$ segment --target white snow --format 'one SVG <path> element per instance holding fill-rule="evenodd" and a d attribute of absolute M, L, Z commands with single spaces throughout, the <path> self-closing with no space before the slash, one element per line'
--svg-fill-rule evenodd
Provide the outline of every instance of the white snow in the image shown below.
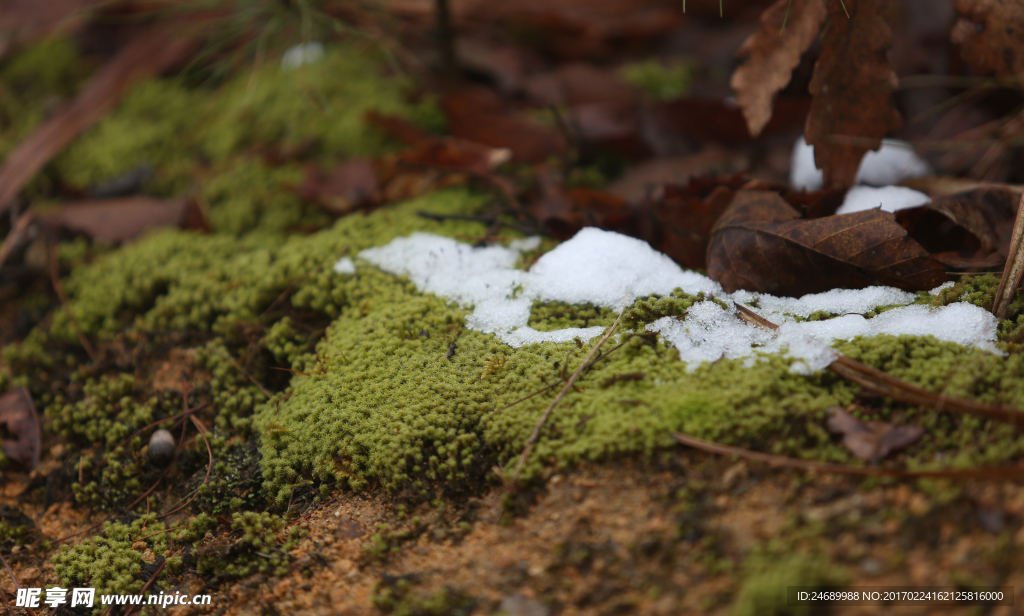
<path fill-rule="evenodd" d="M 996 319 L 984 309 L 964 302 L 937 308 L 911 304 L 916 295 L 893 288 L 877 287 L 855 290 L 833 290 L 800 298 L 787 298 L 741 291 L 726 295 L 717 283 L 697 273 L 686 271 L 641 240 L 589 227 L 540 258 L 528 271 L 514 269 L 520 253 L 537 247 L 537 238 L 512 242 L 509 247 L 495 246 L 478 249 L 445 237 L 422 233 L 396 239 L 384 246 L 361 251 L 358 257 L 394 274 L 407 276 L 420 289 L 446 298 L 474 311 L 467 319 L 468 328 L 495 335 L 514 348 L 543 341 L 566 342 L 578 337 L 585 341 L 603 334 L 603 327 L 540 332 L 527 326 L 533 301 L 588 302 L 618 310 L 639 297 L 653 293 L 667 295 L 677 288 L 691 294 L 703 292 L 726 301 L 743 303 L 762 316 L 781 326 L 773 332 L 750 324 L 714 302 L 705 300 L 690 307 L 685 318 L 666 317 L 649 324 L 648 330 L 658 332 L 679 350 L 681 359 L 693 370 L 702 362 L 728 358 L 750 357 L 755 362 L 758 353 L 786 353 L 798 359 L 790 369 L 805 374 L 823 369 L 837 356 L 830 346 L 836 341 L 881 334 L 932 335 L 939 339 L 978 347 L 995 353 Z M 795 317 L 807 317 L 820 310 L 843 316 L 821 321 L 797 321 Z M 869 319 L 861 315 L 879 307 L 898 306 Z M 355 267 L 343 259 L 335 267 L 337 271 Z"/>
<path fill-rule="evenodd" d="M 902 186 L 885 186 L 881 187 L 859 186 L 854 186 L 845 195 L 843 204 L 837 209 L 836 214 L 847 214 L 877 208 L 887 212 L 894 212 L 930 203 L 930 197 L 924 193 Z"/>
<path fill-rule="evenodd" d="M 324 48 L 321 42 L 312 41 L 295 45 L 286 50 L 281 59 L 281 65 L 284 70 L 294 70 L 305 64 L 311 64 L 322 60 L 324 53 Z"/>
<path fill-rule="evenodd" d="M 932 170 L 928 163 L 916 154 L 909 143 L 896 140 L 884 139 L 879 150 L 866 152 L 860 164 L 856 179 L 856 183 L 877 186 L 886 186 L 896 184 L 906 178 L 923 176 L 931 174 Z M 816 190 L 823 187 L 823 173 L 814 165 L 814 148 L 802 137 L 795 143 L 791 159 L 790 183 L 797 189 Z"/>
<path fill-rule="evenodd" d="M 354 262 L 349 257 L 343 257 L 333 266 L 334 271 L 340 274 L 347 274 L 351 275 L 356 273 L 356 268 Z"/>

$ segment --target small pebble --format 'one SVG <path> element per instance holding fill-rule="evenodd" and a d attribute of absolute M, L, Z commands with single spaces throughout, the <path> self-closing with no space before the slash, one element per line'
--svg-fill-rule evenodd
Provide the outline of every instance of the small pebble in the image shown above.
<path fill-rule="evenodd" d="M 161 467 L 168 466 L 174 457 L 176 446 L 175 440 L 171 432 L 165 429 L 161 429 L 154 432 L 150 439 L 148 447 L 148 456 L 151 462 L 155 465 Z"/>

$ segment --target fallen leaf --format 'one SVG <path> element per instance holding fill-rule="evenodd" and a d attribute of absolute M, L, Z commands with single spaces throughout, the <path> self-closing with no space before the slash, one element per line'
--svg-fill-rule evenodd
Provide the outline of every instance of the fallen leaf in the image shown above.
<path fill-rule="evenodd" d="M 22 387 L 6 392 L 0 399 L 0 445 L 5 456 L 25 469 L 31 471 L 38 465 L 41 451 L 41 435 L 37 411 L 27 388 Z"/>
<path fill-rule="evenodd" d="M 563 65 L 552 71 L 531 76 L 524 85 L 524 90 L 531 103 L 541 106 L 574 105 L 601 103 L 616 106 L 630 107 L 638 101 L 638 92 L 615 72 L 597 67 L 589 63 L 573 62 Z"/>
<path fill-rule="evenodd" d="M 1004 261 L 1008 252 L 1020 191 L 1004 187 L 991 187 L 976 189 L 936 198 L 926 205 L 897 212 L 895 217 L 914 239 L 932 253 L 965 253 L 957 256 L 947 255 L 941 260 L 948 265 L 955 260 L 975 266 L 992 261 L 987 255 L 998 253 Z"/>
<path fill-rule="evenodd" d="M 498 95 L 484 88 L 473 88 L 445 97 L 441 104 L 447 119 L 450 132 L 453 136 L 495 148 L 506 148 L 511 151 L 513 162 L 540 163 L 552 157 L 564 157 L 567 147 L 564 137 L 555 129 L 532 120 L 522 113 L 507 110 Z"/>
<path fill-rule="evenodd" d="M 902 125 L 899 113 L 893 105 L 892 94 L 897 85 L 897 78 L 885 55 L 892 44 L 891 30 L 881 14 L 887 3 L 883 0 L 845 0 L 845 7 L 849 12 L 849 19 L 841 2 L 827 1 L 828 16 L 821 35 L 822 52 L 815 66 L 809 89 L 813 98 L 806 126 L 806 139 L 815 149 L 815 165 L 824 172 L 825 186 L 848 186 L 854 183 L 860 161 L 866 152 L 880 147 L 882 138 Z"/>
<path fill-rule="evenodd" d="M 696 178 L 724 175 L 732 175 L 749 168 L 750 158 L 744 151 L 725 149 L 711 146 L 697 154 L 681 157 L 654 158 L 631 166 L 622 176 L 607 187 L 607 191 L 626 199 L 629 203 L 637 204 L 648 198 L 655 200 L 661 200 L 664 184 L 684 185 Z"/>
<path fill-rule="evenodd" d="M 981 188 L 992 188 L 1009 189 L 1019 193 L 1024 189 L 1024 185 L 983 182 L 967 178 L 939 175 L 908 178 L 900 182 L 899 185 L 908 187 L 926 194 L 933 199 L 944 196 Z"/>
<path fill-rule="evenodd" d="M 606 191 L 581 187 L 566 189 L 562 186 L 557 175 L 548 168 L 540 168 L 537 173 L 537 179 L 540 190 L 540 196 L 530 204 L 529 211 L 547 230 L 551 236 L 557 239 L 568 239 L 585 226 L 593 226 L 634 235 L 636 231 L 632 227 L 635 212 L 623 198 Z"/>
<path fill-rule="evenodd" d="M 733 73 L 730 84 L 736 92 L 737 103 L 743 112 L 751 136 L 758 136 L 772 116 L 773 99 L 790 81 L 793 71 L 799 64 L 802 55 L 816 38 L 826 14 L 825 0 L 778 0 L 761 15 L 761 27 L 747 39 L 735 55 L 746 60 Z M 787 26 L 783 32 L 784 21 Z"/>
<path fill-rule="evenodd" d="M 946 281 L 944 270 L 895 220 L 892 214 L 876 210 L 868 210 L 840 216 L 830 216 L 809 220 L 800 219 L 797 211 L 775 192 L 743 190 L 737 193 L 730 206 L 712 229 L 708 252 L 708 274 L 730 292 L 740 289 L 797 297 L 836 288 L 861 288 L 874 285 L 888 285 L 910 290 L 928 290 Z"/>
<path fill-rule="evenodd" d="M 6 212 L 12 199 L 37 172 L 79 134 L 97 121 L 120 100 L 123 94 L 135 83 L 146 76 L 159 73 L 180 62 L 194 47 L 193 41 L 177 37 L 172 27 L 165 25 L 141 31 L 89 80 L 75 100 L 51 117 L 8 154 L 0 170 L 0 213 Z"/>
<path fill-rule="evenodd" d="M 111 243 L 121 243 L 136 238 L 148 229 L 167 226 L 197 229 L 205 229 L 206 225 L 203 215 L 193 201 L 184 199 L 172 199 L 166 200 L 140 196 L 117 199 L 101 200 L 77 203 L 67 203 L 55 211 L 37 214 L 37 219 L 46 226 L 84 234 L 95 240 Z"/>
<path fill-rule="evenodd" d="M 643 135 L 651 149 L 660 156 L 675 155 L 692 152 L 692 143 L 706 144 L 710 142 L 728 146 L 740 145 L 750 141 L 751 135 L 742 111 L 733 101 L 722 99 L 685 98 L 673 101 L 652 103 L 642 109 L 641 125 L 645 127 Z M 760 133 L 761 137 L 790 133 L 792 129 L 804 124 L 810 104 L 810 99 L 806 97 L 795 98 L 781 97 L 776 100 L 773 115 Z"/>
<path fill-rule="evenodd" d="M 952 42 L 959 46 L 961 54 L 974 70 L 982 74 L 994 74 L 998 77 L 1018 77 L 1024 73 L 1024 3 L 1006 0 L 956 0 L 954 6 L 960 17 L 951 33 Z"/>
<path fill-rule="evenodd" d="M 341 215 L 371 203 L 376 199 L 379 188 L 377 174 L 371 161 L 367 159 L 354 159 L 345 162 L 329 171 L 325 171 L 315 164 L 307 168 L 304 181 L 298 192 L 302 198 L 319 205 L 332 214 Z"/>
<path fill-rule="evenodd" d="M 830 432 L 843 435 L 843 446 L 857 458 L 870 462 L 878 462 L 894 452 L 911 445 L 923 435 L 924 431 L 921 426 L 899 426 L 879 421 L 866 422 L 855 417 L 842 408 L 832 407 L 826 424 Z"/>
<path fill-rule="evenodd" d="M 712 229 L 717 221 L 728 208 L 737 190 L 747 179 L 743 175 L 696 178 L 684 186 L 666 184 L 662 198 L 653 204 L 650 211 L 655 222 L 647 241 L 658 250 L 668 255 L 684 267 L 702 269 L 706 268 L 706 257 Z"/>

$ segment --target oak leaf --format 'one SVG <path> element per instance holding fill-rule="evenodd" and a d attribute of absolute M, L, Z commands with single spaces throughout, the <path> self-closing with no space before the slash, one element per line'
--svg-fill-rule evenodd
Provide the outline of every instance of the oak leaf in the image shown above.
<path fill-rule="evenodd" d="M 878 210 L 868 210 L 846 215 L 804 220 L 778 193 L 763 191 L 740 191 L 712 230 L 708 251 L 708 274 L 730 292 L 740 289 L 770 293 L 776 295 L 800 296 L 836 288 L 861 288 L 873 285 L 888 285 L 910 290 L 932 289 L 946 280 L 944 270 L 895 220 L 892 214 Z"/>
<path fill-rule="evenodd" d="M 827 2 L 828 16 L 821 35 L 822 52 L 815 66 L 809 89 L 813 98 L 806 126 L 806 140 L 815 148 L 815 165 L 823 171 L 826 186 L 853 185 L 862 156 L 870 149 L 878 149 L 884 136 L 903 125 L 899 113 L 894 106 L 891 95 L 897 85 L 897 78 L 887 58 L 887 52 L 892 43 L 891 31 L 882 14 L 887 3 L 883 0 L 846 0 L 847 16 L 841 2 Z"/>
<path fill-rule="evenodd" d="M 977 72 L 984 74 L 994 74 L 998 77 L 1014 77 L 1024 74 L 1024 3 L 1001 0 L 956 0 L 955 9 L 961 16 L 951 32 L 952 41 L 960 47 L 961 55 Z"/>
<path fill-rule="evenodd" d="M 816 38 L 826 14 L 825 0 L 778 0 L 762 14 L 760 28 L 747 39 L 736 53 L 737 57 L 746 58 L 743 64 L 735 70 L 731 79 L 731 86 L 737 92 L 736 100 L 744 115 L 750 134 L 757 137 L 771 118 L 774 96 L 789 83 L 793 71 L 799 64 L 802 55 Z M 782 29 L 785 21 L 786 29 Z"/>
<path fill-rule="evenodd" d="M 827 422 L 827 426 L 830 432 L 843 435 L 843 446 L 857 458 L 871 462 L 880 461 L 892 453 L 911 445 L 923 435 L 924 431 L 921 426 L 896 426 L 886 422 L 876 421 L 866 422 L 855 417 L 842 408 L 833 407 Z"/>

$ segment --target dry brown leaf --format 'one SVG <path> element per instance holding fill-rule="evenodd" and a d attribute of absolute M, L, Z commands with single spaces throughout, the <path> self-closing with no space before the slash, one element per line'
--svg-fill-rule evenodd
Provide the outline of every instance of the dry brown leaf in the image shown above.
<path fill-rule="evenodd" d="M 185 228 L 202 229 L 206 227 L 204 218 L 194 202 L 184 199 L 165 200 L 148 197 L 129 197 L 118 199 L 101 200 L 78 203 L 68 203 L 56 211 L 36 215 L 37 219 L 46 226 L 82 233 L 95 240 L 112 243 L 120 243 L 134 239 L 149 229 L 167 226 Z"/>
<path fill-rule="evenodd" d="M 987 256 L 997 252 L 1004 261 L 1008 253 L 1014 219 L 1021 192 L 1008 187 L 994 186 L 985 188 L 979 188 L 936 198 L 926 205 L 896 212 L 896 218 L 914 239 L 932 253 L 963 253 L 956 256 L 948 255 L 942 261 L 951 264 L 955 259 L 976 267 L 993 261 Z"/>
<path fill-rule="evenodd" d="M 771 118 L 774 96 L 789 83 L 793 71 L 799 64 L 802 55 L 816 38 L 826 14 L 825 0 L 778 0 L 762 14 L 760 28 L 747 39 L 737 53 L 737 57 L 746 58 L 743 64 L 734 71 L 730 84 L 737 94 L 737 102 L 743 112 L 750 134 L 757 137 Z M 786 29 L 781 31 L 785 19 Z"/>
<path fill-rule="evenodd" d="M 946 280 L 944 270 L 895 220 L 892 214 L 876 210 L 805 220 L 777 193 L 764 191 L 740 191 L 714 227 L 708 249 L 708 274 L 730 292 L 741 288 L 779 295 L 800 296 L 836 288 L 859 288 L 879 284 L 911 290 L 932 289 Z"/>
<path fill-rule="evenodd" d="M 38 466 L 41 448 L 41 436 L 38 415 L 30 394 L 26 387 L 22 387 L 9 391 L 0 397 L 0 432 L 13 437 L 0 439 L 0 445 L 5 456 L 28 471 Z"/>
<path fill-rule="evenodd" d="M 330 171 L 326 171 L 315 165 L 307 167 L 305 179 L 298 192 L 304 199 L 318 204 L 332 214 L 340 215 L 371 203 L 376 199 L 379 188 L 377 174 L 371 161 L 367 159 L 354 159 L 345 162 Z"/>
<path fill-rule="evenodd" d="M 955 9 L 961 16 L 954 27 L 951 36 L 953 42 L 960 46 L 961 56 L 978 72 L 984 74 L 994 74 L 998 77 L 1020 77 L 1024 72 L 1024 3 L 1010 0 L 956 0 Z"/>
<path fill-rule="evenodd" d="M 536 163 L 545 162 L 549 157 L 563 157 L 567 147 L 564 137 L 556 130 L 533 120 L 522 114 L 505 109 L 504 104 L 494 92 L 481 88 L 473 88 L 445 97 L 441 104 L 446 116 L 451 134 L 460 138 L 495 148 L 508 148 L 512 153 L 512 160 L 516 162 Z"/>
<path fill-rule="evenodd" d="M 878 421 L 866 422 L 855 417 L 844 409 L 834 406 L 826 423 L 830 432 L 843 435 L 843 445 L 852 454 L 859 459 L 871 462 L 880 461 L 892 453 L 911 445 L 923 435 L 924 431 L 921 426 L 898 426 L 885 422 Z"/>
<path fill-rule="evenodd" d="M 903 125 L 899 113 L 893 105 L 892 94 L 897 85 L 897 78 L 886 56 L 892 42 L 891 31 L 881 14 L 887 3 L 883 0 L 845 0 L 845 6 L 849 11 L 849 19 L 839 1 L 827 2 L 828 18 L 821 34 L 822 52 L 816 65 L 809 88 L 813 99 L 806 126 L 806 139 L 815 149 L 815 165 L 824 172 L 825 186 L 853 185 L 862 156 L 869 150 L 880 148 L 882 137 Z"/>
<path fill-rule="evenodd" d="M 742 150 L 725 149 L 711 146 L 694 155 L 682 157 L 654 158 L 629 167 L 622 176 L 607 187 L 608 191 L 621 197 L 634 204 L 638 204 L 648 198 L 656 200 L 662 198 L 663 188 L 665 184 L 685 185 L 693 179 L 735 174 L 750 168 L 750 155 Z"/>
<path fill-rule="evenodd" d="M 685 268 L 706 268 L 706 256 L 712 228 L 731 203 L 736 191 L 747 181 L 744 175 L 726 176 L 694 178 L 685 186 L 665 185 L 663 197 L 651 206 L 651 214 L 656 222 L 649 237 L 645 238 L 654 247 L 672 258 Z"/>
<path fill-rule="evenodd" d="M 8 154 L 0 170 L 0 213 L 4 212 L 23 186 L 48 162 L 79 134 L 98 120 L 119 101 L 132 85 L 143 77 L 161 72 L 180 62 L 193 49 L 193 41 L 179 38 L 170 24 L 141 31 L 89 80 L 75 100 L 59 111 L 38 128 L 24 141 Z"/>

